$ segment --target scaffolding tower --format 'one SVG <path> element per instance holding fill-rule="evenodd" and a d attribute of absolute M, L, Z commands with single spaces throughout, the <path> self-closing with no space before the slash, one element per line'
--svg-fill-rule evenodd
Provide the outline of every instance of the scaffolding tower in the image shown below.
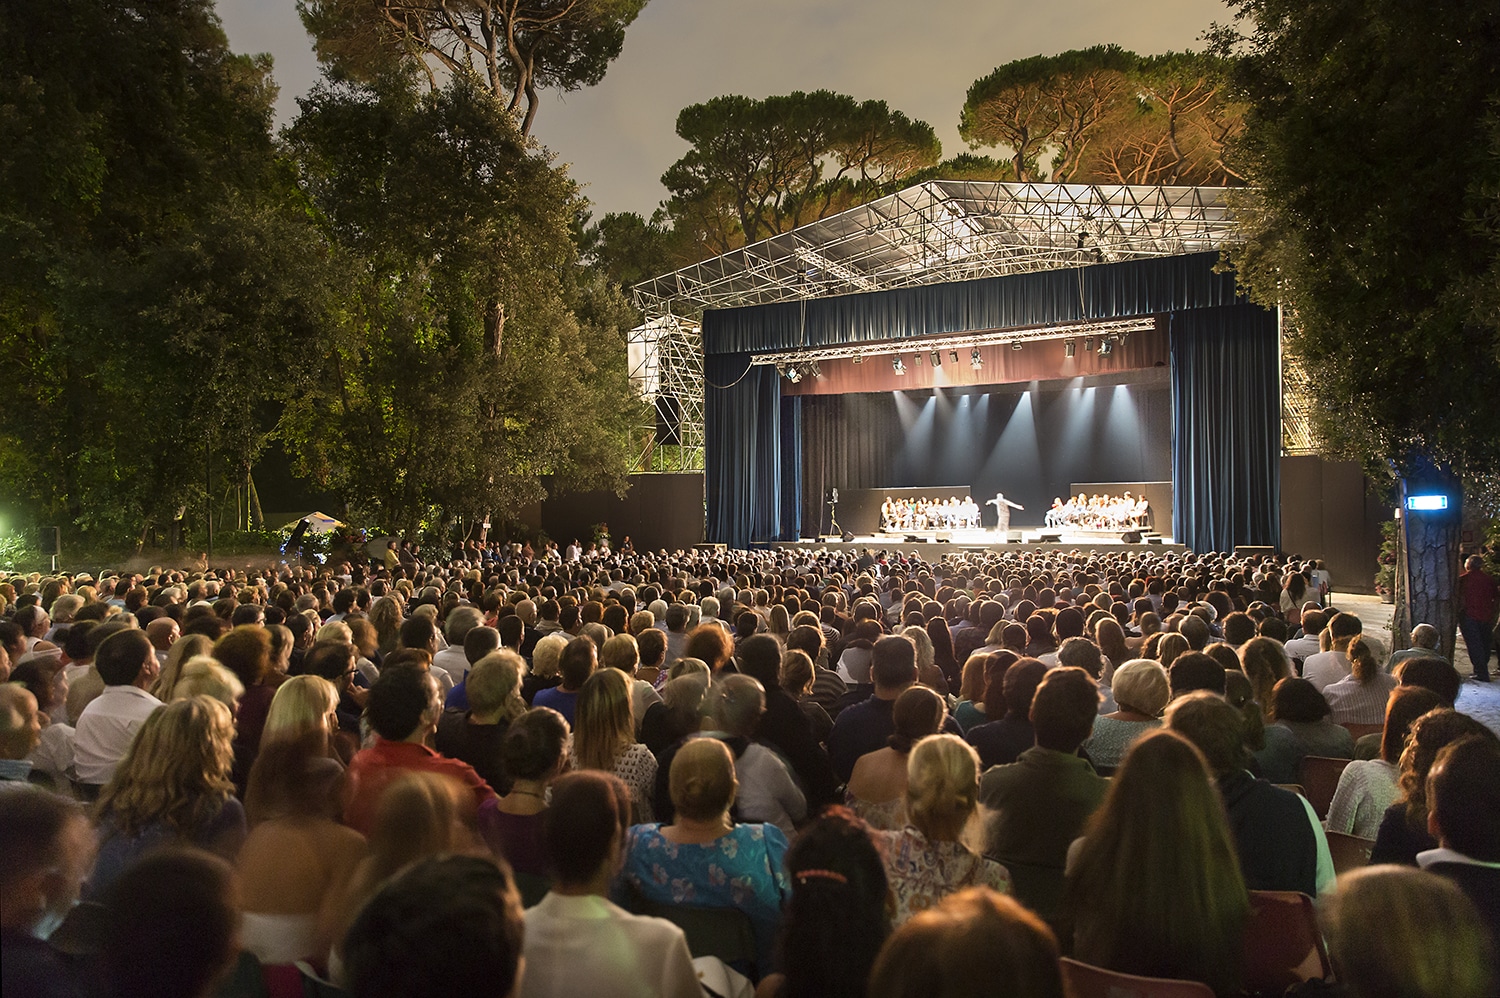
<path fill-rule="evenodd" d="M 631 382 L 647 406 L 648 422 L 638 426 L 637 447 L 632 473 L 703 472 L 704 467 L 704 375 L 701 327 L 695 322 L 668 314 L 654 317 L 628 332 L 627 343 Z"/>

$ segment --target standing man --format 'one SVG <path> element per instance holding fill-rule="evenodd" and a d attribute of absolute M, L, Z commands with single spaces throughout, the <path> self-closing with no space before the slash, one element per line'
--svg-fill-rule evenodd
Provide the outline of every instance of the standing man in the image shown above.
<path fill-rule="evenodd" d="M 997 492 L 996 497 L 986 503 L 995 506 L 997 510 L 997 529 L 1003 533 L 1008 531 L 1010 518 L 1010 509 L 1025 509 L 1019 504 L 1013 503 L 1004 497 L 1003 493 Z"/>
<path fill-rule="evenodd" d="M 1467 559 L 1464 572 L 1459 576 L 1460 627 L 1473 667 L 1473 678 L 1480 682 L 1490 682 L 1488 663 L 1493 651 L 1493 629 L 1500 600 L 1496 580 L 1484 571 L 1482 557 L 1475 555 Z"/>

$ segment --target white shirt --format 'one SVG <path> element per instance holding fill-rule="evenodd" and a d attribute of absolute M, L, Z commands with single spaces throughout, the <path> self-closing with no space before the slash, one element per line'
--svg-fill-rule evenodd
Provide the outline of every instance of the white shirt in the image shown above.
<path fill-rule="evenodd" d="M 1287 654 L 1291 657 L 1305 660 L 1320 653 L 1319 637 L 1315 634 L 1289 640 L 1285 643 L 1284 648 Z"/>
<path fill-rule="evenodd" d="M 795 833 L 795 823 L 806 817 L 807 809 L 805 796 L 792 777 L 788 767 L 777 753 L 757 743 L 751 743 L 735 761 L 736 776 L 739 783 L 738 808 L 743 821 L 775 824 L 790 839 Z"/>
<path fill-rule="evenodd" d="M 104 691 L 83 710 L 76 724 L 74 744 L 74 764 L 79 782 L 91 785 L 101 785 L 108 782 L 131 745 L 136 734 L 147 718 L 163 705 L 160 700 L 135 686 L 107 686 Z"/>
<path fill-rule="evenodd" d="M 434 655 L 432 663 L 434 671 L 441 670 L 447 673 L 454 685 L 464 679 L 470 667 L 463 649 L 462 645 L 453 645 L 439 651 Z"/>
<path fill-rule="evenodd" d="M 1342 680 L 1350 675 L 1351 671 L 1347 657 L 1343 652 L 1329 651 L 1316 654 L 1307 658 L 1303 665 L 1303 677 L 1313 684 L 1321 694 L 1327 687 Z"/>
<path fill-rule="evenodd" d="M 649 998 L 703 998 L 683 931 L 666 919 L 634 915 L 596 895 L 564 896 L 550 891 L 539 904 L 525 911 L 524 967 L 517 998 Z"/>

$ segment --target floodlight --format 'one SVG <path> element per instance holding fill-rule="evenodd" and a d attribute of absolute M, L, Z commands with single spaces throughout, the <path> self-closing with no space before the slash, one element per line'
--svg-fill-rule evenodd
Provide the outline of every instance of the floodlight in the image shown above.
<path fill-rule="evenodd" d="M 1408 495 L 1405 502 L 1406 510 L 1415 512 L 1431 512 L 1445 510 L 1449 508 L 1449 497 L 1444 494 L 1419 494 L 1415 495 Z"/>
<path fill-rule="evenodd" d="M 942 363 L 942 355 L 940 350 L 933 350 L 931 353 L 932 366 L 935 368 L 941 367 Z"/>
<path fill-rule="evenodd" d="M 1109 338 L 1102 338 L 1099 344 L 1098 352 L 1100 356 L 1108 356 L 1112 353 L 1114 345 L 1113 339 Z"/>
<path fill-rule="evenodd" d="M 892 358 L 892 364 L 893 370 L 896 375 L 903 375 L 907 372 L 903 360 L 899 355 Z"/>
<path fill-rule="evenodd" d="M 971 367 L 976 371 L 982 369 L 983 365 L 983 361 L 981 353 L 977 346 L 971 349 L 970 359 Z"/>
<path fill-rule="evenodd" d="M 1076 341 L 1072 339 L 1065 340 L 1065 358 L 1074 358 L 1076 353 Z"/>

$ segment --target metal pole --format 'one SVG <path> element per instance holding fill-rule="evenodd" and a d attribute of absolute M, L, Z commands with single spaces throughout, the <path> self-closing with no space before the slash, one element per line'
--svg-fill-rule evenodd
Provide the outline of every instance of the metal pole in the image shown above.
<path fill-rule="evenodd" d="M 205 445 L 207 532 L 207 546 L 206 557 L 211 561 L 213 554 L 213 531 L 212 472 L 210 446 L 209 439 L 205 438 Z"/>

